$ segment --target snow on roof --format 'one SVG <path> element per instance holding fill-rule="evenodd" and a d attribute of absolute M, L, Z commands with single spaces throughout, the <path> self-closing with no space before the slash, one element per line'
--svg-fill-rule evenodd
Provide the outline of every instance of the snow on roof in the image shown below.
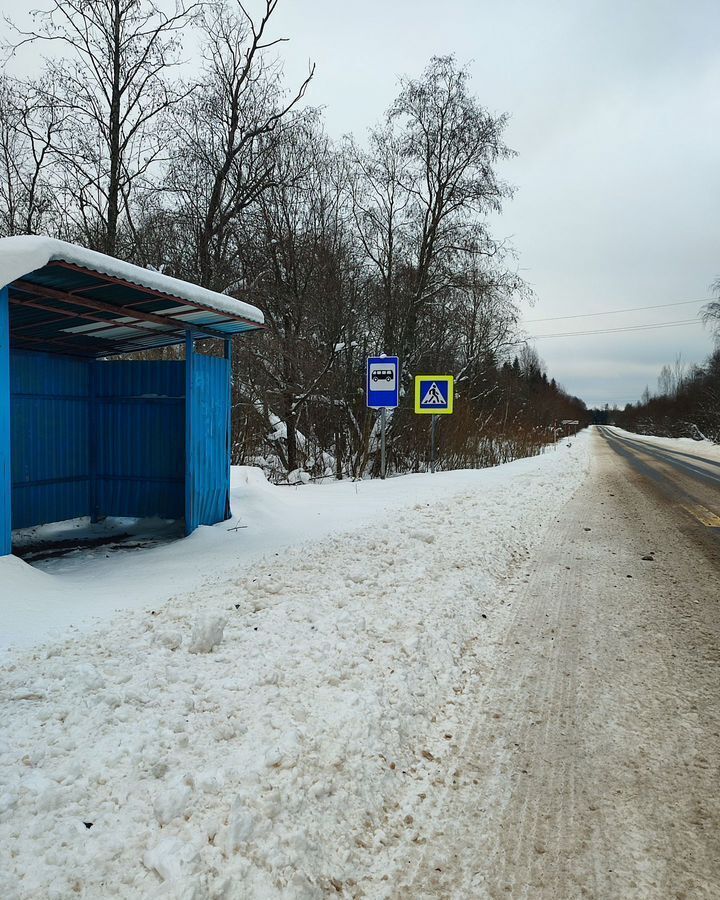
<path fill-rule="evenodd" d="M 68 263 L 102 274 L 216 310 L 222 313 L 261 324 L 265 321 L 262 312 L 254 306 L 239 300 L 163 274 L 159 272 L 134 265 L 95 251 L 62 241 L 43 236 L 14 236 L 0 239 L 0 288 L 55 261 Z"/>

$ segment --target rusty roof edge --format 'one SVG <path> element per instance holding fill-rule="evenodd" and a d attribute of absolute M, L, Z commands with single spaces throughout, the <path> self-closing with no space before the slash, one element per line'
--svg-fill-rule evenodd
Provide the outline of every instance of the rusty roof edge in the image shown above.
<path fill-rule="evenodd" d="M 43 236 L 14 236 L 0 239 L 0 287 L 7 286 L 17 279 L 30 274 L 54 262 L 88 270 L 145 290 L 182 300 L 208 312 L 219 313 L 262 329 L 265 323 L 262 311 L 246 302 L 155 271 L 138 266 L 73 244 Z"/>

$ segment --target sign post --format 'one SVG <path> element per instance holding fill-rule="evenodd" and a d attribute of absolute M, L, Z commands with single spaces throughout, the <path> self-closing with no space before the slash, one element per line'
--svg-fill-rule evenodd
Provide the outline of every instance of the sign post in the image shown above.
<path fill-rule="evenodd" d="M 367 407 L 380 410 L 381 438 L 381 479 L 385 479 L 386 469 L 386 409 L 390 408 L 395 409 L 399 404 L 399 357 L 380 356 L 368 358 L 367 363 L 366 385 Z"/>
<path fill-rule="evenodd" d="M 380 412 L 381 418 L 381 479 L 385 479 L 386 469 L 386 408 L 382 407 Z"/>
<path fill-rule="evenodd" d="M 437 415 L 431 415 L 431 453 L 430 468 L 431 474 L 435 474 L 435 446 Z"/>
<path fill-rule="evenodd" d="M 415 375 L 415 414 L 431 414 L 431 447 L 430 470 L 433 475 L 436 467 L 436 432 L 437 416 L 445 414 L 452 414 L 454 398 L 454 377 L 450 375 Z"/>

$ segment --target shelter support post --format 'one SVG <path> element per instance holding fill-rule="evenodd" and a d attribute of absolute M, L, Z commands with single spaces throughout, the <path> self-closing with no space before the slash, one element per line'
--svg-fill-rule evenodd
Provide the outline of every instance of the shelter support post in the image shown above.
<path fill-rule="evenodd" d="M 228 400 L 227 423 L 227 483 L 229 486 L 231 477 L 233 428 L 232 423 L 233 397 L 232 358 L 232 339 L 224 339 L 224 357 L 228 362 L 229 373 L 228 382 Z M 231 518 L 231 512 L 229 489 L 228 491 L 225 513 L 225 519 Z"/>
<path fill-rule="evenodd" d="M 88 390 L 88 420 L 89 442 L 88 451 L 90 518 L 92 524 L 99 522 L 100 514 L 98 499 L 98 443 L 99 425 L 97 388 L 98 372 L 98 360 L 90 360 L 88 364 L 89 385 Z"/>
<path fill-rule="evenodd" d="M 12 531 L 11 508 L 12 486 L 11 463 L 10 383 L 10 347 L 9 324 L 9 289 L 5 287 L 0 290 L 0 556 L 9 555 L 12 550 Z"/>
<path fill-rule="evenodd" d="M 187 331 L 185 341 L 185 406 L 186 412 L 185 435 L 185 533 L 190 534 L 196 527 L 194 477 L 193 455 L 194 431 L 193 413 L 194 409 L 193 397 L 194 389 L 194 372 L 195 354 L 193 332 Z"/>
<path fill-rule="evenodd" d="M 185 457 L 185 519 L 186 533 L 190 535 L 199 525 L 212 525 L 229 518 L 230 456 L 230 418 L 231 380 L 229 346 L 225 345 L 223 357 L 198 353 L 193 341 L 194 334 L 186 338 Z"/>

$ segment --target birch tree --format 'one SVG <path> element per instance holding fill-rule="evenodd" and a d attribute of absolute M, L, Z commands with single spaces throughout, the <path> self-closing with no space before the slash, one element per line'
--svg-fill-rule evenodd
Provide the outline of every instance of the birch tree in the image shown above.
<path fill-rule="evenodd" d="M 329 398 L 330 375 L 339 354 L 349 345 L 346 336 L 357 285 L 340 159 L 316 123 L 288 132 L 279 151 L 278 165 L 296 176 L 265 189 L 254 213 L 246 221 L 245 255 L 255 286 L 248 297 L 262 308 L 270 330 L 265 341 L 249 347 L 248 373 L 262 388 L 272 411 L 281 416 L 285 429 L 286 464 L 291 471 L 303 463 L 298 427 L 307 404 L 313 403 L 322 413 L 332 419 L 333 405 Z"/>
<path fill-rule="evenodd" d="M 285 133 L 299 121 L 295 111 L 313 76 L 314 67 L 288 97 L 283 92 L 281 63 L 269 55 L 271 50 L 286 39 L 268 35 L 278 0 L 265 0 L 261 15 L 254 19 L 240 2 L 233 6 L 218 3 L 204 7 L 199 22 L 204 41 L 204 68 L 191 94 L 177 109 L 174 119 L 175 155 L 167 185 L 177 198 L 177 213 L 188 234 L 192 235 L 194 279 L 204 286 L 221 291 L 231 289 L 242 275 L 237 263 L 238 252 L 233 222 L 259 199 L 264 191 L 278 186 L 284 177 L 276 150 Z"/>
<path fill-rule="evenodd" d="M 54 191 L 49 172 L 52 160 L 51 148 L 57 133 L 62 126 L 62 120 L 55 103 L 46 88 L 39 89 L 30 82 L 23 83 L 4 75 L 0 77 L 0 223 L 0 235 L 5 236 L 37 233 L 50 226 L 54 208 Z"/>
<path fill-rule="evenodd" d="M 420 78 L 402 80 L 400 93 L 388 111 L 384 127 L 372 134 L 370 155 L 363 168 L 367 202 L 358 221 L 365 247 L 395 305 L 402 309 L 392 330 L 396 346 L 409 364 L 421 353 L 418 328 L 431 304 L 456 284 L 456 275 L 472 260 L 495 255 L 498 249 L 485 224 L 484 215 L 500 209 L 503 201 L 512 192 L 497 174 L 497 163 L 513 154 L 502 140 L 508 117 L 491 115 L 469 91 L 467 68 L 459 67 L 453 57 L 434 57 Z"/>
<path fill-rule="evenodd" d="M 45 99 L 61 112 L 63 126 L 54 132 L 49 149 L 61 177 L 56 177 L 57 188 L 63 192 L 69 232 L 91 247 L 115 255 L 120 251 L 121 236 L 125 256 L 132 249 L 137 193 L 163 155 L 166 138 L 162 125 L 163 114 L 183 96 L 168 80 L 168 70 L 179 61 L 180 33 L 200 7 L 178 0 L 169 14 L 149 0 L 53 0 L 49 8 L 34 13 L 35 26 L 30 32 L 18 32 L 17 48 L 25 44 L 48 45 L 52 55 L 45 58 Z"/>
<path fill-rule="evenodd" d="M 720 276 L 711 284 L 711 291 L 715 294 L 716 298 L 702 308 L 701 315 L 705 324 L 710 324 L 716 331 L 718 338 L 720 338 Z"/>

